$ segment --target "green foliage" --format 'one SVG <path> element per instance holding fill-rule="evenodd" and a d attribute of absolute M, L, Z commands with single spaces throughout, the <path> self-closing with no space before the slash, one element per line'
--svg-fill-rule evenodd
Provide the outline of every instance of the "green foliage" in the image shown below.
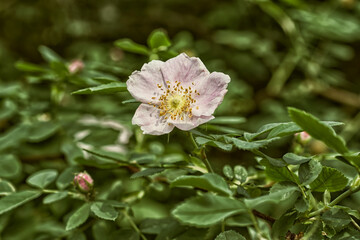
<path fill-rule="evenodd" d="M 344 189 L 348 184 L 348 179 L 339 171 L 335 169 L 327 167 L 323 167 L 320 174 L 318 176 L 312 183 L 311 181 L 310 188 L 313 190 L 311 191 L 322 192 L 326 190 L 327 190 L 331 192 L 339 191 Z"/>
<path fill-rule="evenodd" d="M 240 234 L 232 230 L 227 231 L 223 232 L 217 236 L 215 240 L 245 240 L 245 238 Z"/>
<path fill-rule="evenodd" d="M 175 217 L 184 224 L 195 226 L 204 227 L 212 225 L 220 222 L 225 218 L 235 214 L 244 214 L 247 212 L 247 208 L 245 206 L 241 201 L 224 197 L 214 195 L 210 194 L 205 194 L 205 195 L 192 198 L 187 200 L 175 208 L 172 213 L 174 217 Z"/>
<path fill-rule="evenodd" d="M 202 189 L 205 190 L 210 191 L 224 195 L 231 196 L 232 192 L 229 188 L 225 180 L 220 176 L 216 174 L 212 173 L 208 173 L 200 176 L 181 176 L 172 181 L 170 186 L 174 187 L 185 186 L 189 186 Z"/>
<path fill-rule="evenodd" d="M 117 83 L 113 82 L 115 83 L 104 84 L 99 86 L 93 87 L 88 88 L 79 90 L 72 93 L 73 94 L 106 94 L 120 92 L 127 91 L 126 84 L 124 83 Z"/>
<path fill-rule="evenodd" d="M 0 4 L 0 28 L 4 29 L 0 42 L 0 203 L 0 238 L 5 240 L 86 239 L 90 240 L 139 239 L 217 240 L 226 239 L 359 239 L 360 144 L 358 63 L 360 31 L 359 16 L 360 3 L 356 1 L 305 1 L 301 0 L 263 1 L 144 1 L 88 1 L 86 7 L 79 1 L 5 1 Z M 151 60 L 165 61 L 182 53 L 200 58 L 210 72 L 222 72 L 232 77 L 227 93 L 214 114 L 214 119 L 188 132 L 176 129 L 164 137 L 145 135 L 131 122 L 139 103 L 128 93 L 126 82 L 130 75 Z M 74 185 L 74 175 L 86 171 L 94 181 L 94 187 L 90 192 L 80 193 Z M 311 136 L 303 141 L 301 133 L 305 130 Z"/>
<path fill-rule="evenodd" d="M 55 170 L 48 169 L 50 170 L 42 170 L 37 172 L 33 174 L 28 177 L 27 182 L 29 185 L 43 189 L 55 180 L 58 174 L 59 173 Z"/>
<path fill-rule="evenodd" d="M 38 197 L 41 195 L 41 192 L 34 190 L 25 190 L 27 191 L 16 192 L 4 197 L 0 199 L 0 214 L 2 214 L 11 210 L 21 205 Z"/>
<path fill-rule="evenodd" d="M 289 108 L 289 114 L 293 121 L 312 136 L 322 141 L 326 144 L 331 148 L 343 154 L 348 152 L 348 149 L 346 148 L 344 140 L 337 136 L 334 130 L 330 127 L 322 123 L 315 117 L 303 111 L 293 108 Z"/>
<path fill-rule="evenodd" d="M 139 54 L 148 55 L 149 53 L 148 49 L 144 46 L 136 43 L 134 42 L 130 39 L 120 39 L 115 42 L 115 46 L 116 46 L 126 51 Z"/>
<path fill-rule="evenodd" d="M 72 214 L 68 220 L 66 224 L 66 231 L 71 230 L 79 226 L 85 222 L 88 218 L 90 213 L 90 204 L 88 203 L 84 203 L 83 205 L 74 212 Z"/>

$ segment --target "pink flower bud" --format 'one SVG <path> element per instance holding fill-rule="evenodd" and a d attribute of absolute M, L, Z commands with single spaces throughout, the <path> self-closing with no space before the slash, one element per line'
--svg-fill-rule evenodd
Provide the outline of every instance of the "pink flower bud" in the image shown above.
<path fill-rule="evenodd" d="M 92 191 L 94 183 L 92 178 L 91 177 L 87 172 L 82 172 L 84 173 L 78 173 L 74 178 L 74 183 L 77 189 L 82 192 L 84 193 L 88 193 L 88 192 Z"/>
<path fill-rule="evenodd" d="M 71 74 L 74 74 L 81 71 L 84 67 L 84 65 L 83 61 L 82 61 L 78 59 L 76 60 L 74 60 L 69 64 L 68 69 Z"/>
<path fill-rule="evenodd" d="M 311 139 L 311 137 L 307 132 L 303 131 L 304 132 L 296 133 L 295 135 L 296 139 L 299 143 L 304 144 L 308 143 Z"/>

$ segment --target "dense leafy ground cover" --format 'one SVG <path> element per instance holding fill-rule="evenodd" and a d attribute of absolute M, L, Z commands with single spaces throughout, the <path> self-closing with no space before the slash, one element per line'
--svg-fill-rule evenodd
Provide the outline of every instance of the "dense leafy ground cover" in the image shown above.
<path fill-rule="evenodd" d="M 190 239 L 360 239 L 360 194 L 360 117 L 359 77 L 360 3 L 351 0 L 317 1 L 286 0 L 278 1 L 208 0 L 124 1 L 31 1 L 1 0 L 0 8 L 0 239 L 10 240 L 81 239 L 109 240 L 116 239 Z M 156 78 L 159 74 L 173 83 L 173 73 L 182 87 L 189 73 L 193 74 L 194 89 L 182 90 L 173 88 L 175 92 L 154 97 L 151 107 L 162 101 L 159 112 L 153 113 L 151 121 L 142 122 L 151 115 L 137 110 L 141 103 L 147 105 L 147 91 L 155 91 L 149 82 L 137 86 L 136 82 Z M 200 59 L 210 72 L 219 72 L 210 83 L 196 89 L 196 84 L 208 79 Z M 179 64 L 162 65 L 182 56 L 199 57 L 199 59 L 183 57 Z M 157 120 L 166 118 L 166 126 L 158 130 Z M 131 121 L 136 113 L 142 113 L 139 121 Z M 203 104 L 197 110 L 194 99 Z M 212 96 L 203 102 L 201 96 Z"/>

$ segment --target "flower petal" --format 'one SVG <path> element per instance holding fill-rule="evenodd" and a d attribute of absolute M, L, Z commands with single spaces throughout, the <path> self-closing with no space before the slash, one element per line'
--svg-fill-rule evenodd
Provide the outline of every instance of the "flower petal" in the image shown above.
<path fill-rule="evenodd" d="M 183 53 L 165 62 L 161 67 L 162 71 L 164 75 L 165 81 L 169 81 L 171 83 L 175 83 L 175 81 L 181 82 L 182 86 L 186 87 L 198 79 L 207 77 L 210 73 L 200 59 L 195 57 L 190 57 Z"/>
<path fill-rule="evenodd" d="M 160 118 L 159 113 L 159 109 L 150 105 L 146 104 L 140 104 L 140 105 L 136 111 L 134 116 L 132 120 L 132 124 L 135 124 L 140 126 L 144 134 L 159 135 L 165 134 L 168 133 L 172 131 L 174 127 L 174 125 L 170 124 L 162 118 Z"/>
<path fill-rule="evenodd" d="M 161 95 L 163 91 L 161 91 L 157 84 L 164 86 L 164 81 L 163 76 L 161 70 L 161 66 L 165 63 L 158 60 L 154 60 L 142 66 L 141 71 L 134 71 L 129 77 L 126 83 L 127 84 L 127 88 L 131 95 L 137 100 L 144 103 L 150 103 L 156 104 L 158 101 L 151 98 L 155 96 L 157 100 L 159 95 Z"/>
<path fill-rule="evenodd" d="M 174 125 L 178 128 L 182 130 L 187 131 L 192 129 L 195 128 L 201 124 L 205 123 L 215 118 L 213 117 L 215 116 L 202 116 L 200 117 L 194 116 L 190 119 L 192 120 L 185 121 L 177 120 L 169 120 L 168 122 Z"/>
<path fill-rule="evenodd" d="M 200 95 L 195 95 L 194 98 L 197 102 L 193 105 L 192 112 L 194 116 L 211 116 L 222 101 L 227 91 L 227 86 L 230 81 L 230 77 L 224 73 L 214 72 L 209 75 L 209 77 L 201 81 L 196 82 L 195 88 Z"/>

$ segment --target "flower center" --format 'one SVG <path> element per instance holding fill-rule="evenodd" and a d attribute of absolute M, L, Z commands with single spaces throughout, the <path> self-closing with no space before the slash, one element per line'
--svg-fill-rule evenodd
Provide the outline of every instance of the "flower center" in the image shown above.
<path fill-rule="evenodd" d="M 156 105 L 150 102 L 149 103 L 160 110 L 160 117 L 164 117 L 165 119 L 180 120 L 184 121 L 186 119 L 192 119 L 192 108 L 196 101 L 193 97 L 193 95 L 200 95 L 197 90 L 192 91 L 191 86 L 185 88 L 177 81 L 175 81 L 175 85 L 171 86 L 169 81 L 167 81 L 166 90 L 162 85 L 158 84 L 157 87 L 163 91 L 163 93 L 158 99 L 160 103 Z M 153 100 L 157 99 L 156 97 L 152 97 Z M 194 83 L 191 84 L 194 85 Z"/>
<path fill-rule="evenodd" d="M 168 103 L 170 105 L 169 108 L 176 109 L 180 108 L 180 110 L 183 104 L 184 106 L 184 104 L 186 100 L 187 99 L 183 99 L 182 96 L 178 95 L 174 95 L 169 98 Z"/>

